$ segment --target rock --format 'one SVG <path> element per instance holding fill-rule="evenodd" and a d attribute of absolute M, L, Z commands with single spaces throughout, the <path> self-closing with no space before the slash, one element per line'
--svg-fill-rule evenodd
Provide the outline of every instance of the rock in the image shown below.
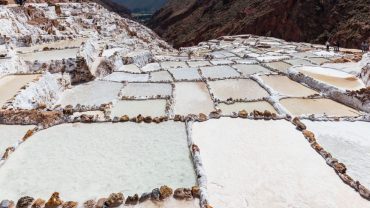
<path fill-rule="evenodd" d="M 81 122 L 86 123 L 92 123 L 94 120 L 94 116 L 93 115 L 89 115 L 83 114 L 80 116 Z"/>
<path fill-rule="evenodd" d="M 301 131 L 306 130 L 306 125 L 301 122 L 298 117 L 296 117 L 293 119 L 293 123 L 297 128 L 297 129 Z"/>
<path fill-rule="evenodd" d="M 139 202 L 139 198 L 138 194 L 133 195 L 135 196 L 128 196 L 126 200 L 125 205 L 135 205 Z"/>
<path fill-rule="evenodd" d="M 142 123 L 144 119 L 144 118 L 140 113 L 136 118 L 135 122 L 138 123 Z"/>
<path fill-rule="evenodd" d="M 175 121 L 180 121 L 184 120 L 183 116 L 179 115 L 175 115 L 174 120 Z"/>
<path fill-rule="evenodd" d="M 84 201 L 83 207 L 86 208 L 94 208 L 95 204 L 96 206 L 96 201 L 94 200 L 89 200 L 85 202 Z"/>
<path fill-rule="evenodd" d="M 213 207 L 207 204 L 203 207 L 206 208 L 213 208 Z"/>
<path fill-rule="evenodd" d="M 334 163 L 333 169 L 334 168 L 336 172 L 344 174 L 346 171 L 346 166 L 342 163 Z"/>
<path fill-rule="evenodd" d="M 106 206 L 111 207 L 117 207 L 123 204 L 125 199 L 123 193 L 112 193 L 108 198 L 106 202 L 105 203 Z"/>
<path fill-rule="evenodd" d="M 364 186 L 360 184 L 358 187 L 358 190 L 361 196 L 369 200 L 370 200 L 370 191 Z"/>
<path fill-rule="evenodd" d="M 159 123 L 161 122 L 161 119 L 157 117 L 155 117 L 154 119 L 153 117 L 153 122 L 158 124 Z"/>
<path fill-rule="evenodd" d="M 192 196 L 195 198 L 200 198 L 200 188 L 197 186 L 193 186 L 191 190 Z"/>
<path fill-rule="evenodd" d="M 118 123 L 120 120 L 120 118 L 116 117 L 114 117 L 112 121 L 114 123 Z"/>
<path fill-rule="evenodd" d="M 163 186 L 161 186 L 160 189 L 160 199 L 163 200 L 169 197 L 173 194 L 173 190 L 169 187 L 165 185 Z"/>
<path fill-rule="evenodd" d="M 253 113 L 254 118 L 260 118 L 264 117 L 264 113 L 257 110 L 254 110 Z"/>
<path fill-rule="evenodd" d="M 63 109 L 63 113 L 66 115 L 73 115 L 74 111 L 73 106 L 72 105 L 68 105 Z"/>
<path fill-rule="evenodd" d="M 339 162 L 338 161 L 338 160 L 332 157 L 328 157 L 327 159 L 326 157 L 326 162 L 329 166 L 333 167 L 334 164 Z"/>
<path fill-rule="evenodd" d="M 140 198 L 139 201 L 141 203 L 142 203 L 150 199 L 151 197 L 151 193 L 143 193 Z"/>
<path fill-rule="evenodd" d="M 144 118 L 144 122 L 147 123 L 151 123 L 152 122 L 152 118 L 149 116 L 148 116 Z"/>
<path fill-rule="evenodd" d="M 272 117 L 272 113 L 270 111 L 266 110 L 265 110 L 263 114 L 265 119 L 270 120 Z"/>
<path fill-rule="evenodd" d="M 241 110 L 243 111 L 239 111 L 238 116 L 241 118 L 247 118 L 248 116 L 248 112 L 245 110 Z"/>
<path fill-rule="evenodd" d="M 34 200 L 34 198 L 29 196 L 24 196 L 26 197 L 21 197 L 18 201 L 16 205 L 16 208 L 27 208 L 31 205 Z"/>
<path fill-rule="evenodd" d="M 78 204 L 77 202 L 71 201 L 67 201 L 69 202 L 65 202 L 62 206 L 62 208 L 77 208 Z"/>
<path fill-rule="evenodd" d="M 198 121 L 203 122 L 208 120 L 208 118 L 205 114 L 201 113 L 198 115 Z"/>
<path fill-rule="evenodd" d="M 218 111 L 213 111 L 209 114 L 209 118 L 215 119 L 219 119 L 221 116 L 221 111 L 220 110 Z"/>
<path fill-rule="evenodd" d="M 15 206 L 13 201 L 7 200 L 3 200 L 2 202 L 1 200 L 0 207 L 1 208 L 14 208 Z"/>
<path fill-rule="evenodd" d="M 349 185 L 354 184 L 352 183 L 356 183 L 355 182 L 351 177 L 346 174 L 342 174 L 341 173 L 337 174 L 339 175 L 343 182 L 344 182 Z"/>
<path fill-rule="evenodd" d="M 44 200 L 40 198 L 39 198 L 37 199 L 36 199 L 32 205 L 32 208 L 42 208 L 45 204 L 45 200 Z"/>
<path fill-rule="evenodd" d="M 9 155 L 15 151 L 15 148 L 13 147 L 8 147 L 5 151 L 5 152 L 2 157 L 3 160 L 6 160 L 9 156 Z"/>
<path fill-rule="evenodd" d="M 95 206 L 95 208 L 101 208 L 105 207 L 105 203 L 107 200 L 107 198 L 100 198 L 97 202 Z"/>
<path fill-rule="evenodd" d="M 326 158 L 331 158 L 332 156 L 330 153 L 325 150 L 321 150 L 319 153 L 323 158 L 328 159 Z"/>
<path fill-rule="evenodd" d="M 324 149 L 316 142 L 314 142 L 311 144 L 312 148 L 313 148 L 318 152 L 319 152 Z"/>
<path fill-rule="evenodd" d="M 123 115 L 125 116 L 120 117 L 120 122 L 128 122 L 130 120 L 128 116 L 127 115 Z"/>
<path fill-rule="evenodd" d="M 193 144 L 191 148 L 193 153 L 198 152 L 200 152 L 200 150 L 198 146 L 194 144 Z"/>
<path fill-rule="evenodd" d="M 33 128 L 32 130 L 28 130 L 24 137 L 23 136 L 22 141 L 25 141 L 34 134 L 35 130 Z"/>
<path fill-rule="evenodd" d="M 178 200 L 191 200 L 193 198 L 192 194 L 191 189 L 185 188 L 179 188 L 175 190 L 174 194 L 174 198 Z"/>
<path fill-rule="evenodd" d="M 315 136 L 313 132 L 307 130 L 303 130 L 302 132 L 306 139 L 311 143 L 316 142 Z"/>
<path fill-rule="evenodd" d="M 160 191 L 157 187 L 156 189 L 153 189 L 151 193 L 151 199 L 156 201 L 160 201 Z"/>
<path fill-rule="evenodd" d="M 278 118 L 276 113 L 272 113 L 272 119 L 275 120 Z"/>
<path fill-rule="evenodd" d="M 51 197 L 47 202 L 45 205 L 45 208 L 56 208 L 64 203 L 63 202 L 60 198 L 59 195 L 59 193 L 58 192 L 54 192 Z"/>

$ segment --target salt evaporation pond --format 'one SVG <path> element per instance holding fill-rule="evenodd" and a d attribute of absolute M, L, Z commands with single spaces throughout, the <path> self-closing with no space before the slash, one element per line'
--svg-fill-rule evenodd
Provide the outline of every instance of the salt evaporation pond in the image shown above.
<path fill-rule="evenodd" d="M 178 68 L 176 69 L 169 69 L 169 71 L 173 76 L 176 81 L 180 81 L 187 80 L 195 81 L 202 80 L 202 78 L 198 72 L 198 69 L 196 68 Z"/>
<path fill-rule="evenodd" d="M 138 74 L 122 72 L 114 72 L 110 74 L 103 78 L 103 80 L 109 81 L 122 82 L 145 82 L 149 81 L 149 74 Z"/>
<path fill-rule="evenodd" d="M 370 188 L 370 142 L 369 135 L 370 123 L 366 122 L 349 122 L 345 121 L 337 122 L 322 122 L 302 121 L 307 125 L 308 129 L 314 133 L 319 144 L 323 146 L 326 150 L 332 154 L 332 156 L 345 164 L 347 168 L 347 173 L 356 180 L 360 181 L 365 187 Z"/>
<path fill-rule="evenodd" d="M 130 64 L 128 65 L 124 65 L 117 69 L 116 71 L 121 72 L 137 73 L 141 73 L 140 69 L 139 68 L 139 67 L 134 64 Z"/>
<path fill-rule="evenodd" d="M 166 62 L 161 62 L 160 64 L 163 69 L 177 68 L 181 68 L 188 67 L 186 63 L 187 62 L 185 62 L 170 61 Z"/>
<path fill-rule="evenodd" d="M 78 39 L 68 40 L 63 40 L 45 43 L 37 44 L 38 45 L 33 45 L 29 47 L 20 47 L 16 48 L 17 53 L 18 52 L 25 53 L 33 53 L 33 52 L 42 50 L 46 48 L 56 49 L 75 48 L 79 48 L 82 44 L 84 42 L 88 39 L 86 38 L 76 38 Z"/>
<path fill-rule="evenodd" d="M 281 99 L 280 103 L 289 111 L 294 115 L 298 116 L 301 115 L 309 115 L 313 114 L 322 115 L 326 115 L 330 117 L 353 116 L 357 116 L 362 115 L 358 111 L 329 99 L 309 99 L 293 98 Z"/>
<path fill-rule="evenodd" d="M 281 62 L 273 62 L 265 63 L 266 66 L 283 73 L 288 73 L 288 69 L 292 66 L 290 64 L 283 62 L 279 61 Z"/>
<path fill-rule="evenodd" d="M 212 81 L 208 82 L 210 87 L 211 92 L 213 93 L 215 97 L 223 101 L 225 101 L 230 98 L 235 99 L 258 100 L 269 96 L 269 94 L 256 82 L 250 79 L 226 79 L 228 80 L 224 80 Z"/>
<path fill-rule="evenodd" d="M 156 124 L 120 123 L 80 124 L 65 124 L 53 127 L 39 132 L 18 148 L 0 170 L 0 198 L 16 200 L 25 195 L 47 199 L 55 191 L 62 193 L 63 199 L 81 202 L 99 197 L 106 196 L 114 192 L 122 192 L 126 196 L 150 191 L 165 184 L 173 188 L 182 187 L 190 187 L 196 184 L 195 174 L 189 151 L 184 123 L 171 122 Z"/>
<path fill-rule="evenodd" d="M 2 157 L 4 152 L 5 152 L 6 148 L 13 146 L 24 137 L 28 130 L 30 130 L 34 128 L 36 126 L 28 125 L 25 126 L 21 125 L 0 125 L 0 136 L 1 134 L 0 141 L 0 157 Z"/>
<path fill-rule="evenodd" d="M 237 113 L 242 110 L 246 110 L 247 112 L 251 112 L 255 110 L 257 110 L 261 112 L 263 112 L 266 110 L 267 110 L 273 113 L 277 113 L 275 109 L 274 109 L 272 105 L 265 101 L 259 101 L 255 102 L 237 102 L 233 104 L 229 104 L 221 103 L 217 106 L 220 110 L 221 109 L 223 114 L 227 114 L 229 115 L 233 113 L 233 112 Z"/>
<path fill-rule="evenodd" d="M 232 67 L 236 69 L 245 76 L 251 75 L 257 73 L 261 73 L 268 74 L 272 72 L 266 68 L 256 64 L 237 64 L 232 66 Z"/>
<path fill-rule="evenodd" d="M 225 78 L 229 78 L 240 77 L 240 75 L 236 70 L 229 66 L 213 66 L 211 67 L 201 67 L 201 71 L 203 76 L 210 79 Z"/>
<path fill-rule="evenodd" d="M 144 116 L 158 117 L 167 115 L 166 114 L 166 100 L 162 99 L 158 99 L 160 100 L 121 100 L 115 103 L 114 104 L 112 109 L 111 110 L 111 117 L 120 117 L 124 115 L 128 115 L 130 117 L 135 117 L 139 115 L 140 114 Z"/>
<path fill-rule="evenodd" d="M 365 84 L 359 78 L 354 75 L 344 72 L 329 68 L 317 67 L 312 67 L 304 66 L 306 67 L 302 67 L 296 68 L 297 71 L 306 75 L 307 76 L 311 77 L 314 79 L 341 89 L 348 90 L 358 90 L 365 87 Z"/>
<path fill-rule="evenodd" d="M 44 51 L 21 54 L 18 54 L 19 57 L 25 61 L 33 62 L 36 61 L 42 62 L 46 62 L 54 60 L 60 60 L 72 58 L 76 58 L 76 56 L 79 50 L 79 48 L 74 48 L 70 49 L 64 49 L 56 50 Z"/>
<path fill-rule="evenodd" d="M 207 88 L 206 84 L 202 82 L 179 82 L 175 84 L 175 89 L 174 100 L 175 98 L 174 110 L 175 114 L 186 115 L 190 114 L 209 113 L 214 111 L 214 105 Z"/>
<path fill-rule="evenodd" d="M 150 73 L 150 81 L 155 82 L 159 82 L 163 81 L 165 82 L 169 82 L 173 81 L 172 77 L 169 73 L 168 71 L 157 71 L 159 72 L 154 72 Z"/>
<path fill-rule="evenodd" d="M 91 106 L 95 105 L 99 106 L 102 104 L 106 104 L 115 100 L 118 99 L 118 95 L 124 84 L 114 82 L 102 81 L 93 81 L 88 83 L 78 85 L 74 87 L 63 92 L 60 99 L 57 103 L 63 106 L 70 105 L 75 106 L 78 104 L 87 106 Z"/>
<path fill-rule="evenodd" d="M 154 202 L 151 200 L 147 200 L 146 202 L 142 203 L 140 203 L 134 206 L 130 206 L 130 207 L 135 208 L 199 208 L 199 200 L 197 199 L 186 201 L 188 200 L 176 200 L 175 198 L 171 197 L 161 202 Z"/>
<path fill-rule="evenodd" d="M 223 118 L 194 124 L 192 137 L 195 143 L 200 147 L 202 160 L 206 174 L 207 172 L 209 202 L 215 207 L 239 208 L 244 207 L 263 208 L 302 207 L 329 208 L 327 207 L 344 208 L 353 207 L 370 208 L 370 203 L 342 181 L 320 155 L 313 151 L 301 132 L 297 131 L 291 123 L 283 120 L 275 121 L 251 120 Z"/>
<path fill-rule="evenodd" d="M 297 97 L 306 97 L 312 95 L 317 94 L 317 92 L 298 83 L 292 80 L 285 76 L 276 75 L 272 76 L 260 76 L 264 83 L 279 93 L 279 94 L 288 96 Z"/>
<path fill-rule="evenodd" d="M 154 98 L 158 96 L 164 97 L 168 97 L 172 95 L 172 88 L 171 84 L 161 83 L 128 83 L 121 91 L 121 95 L 130 97 L 131 96 L 143 98 Z"/>
<path fill-rule="evenodd" d="M 308 58 L 308 59 L 315 64 L 319 65 L 330 62 L 331 61 L 325 58 L 319 57 L 312 57 Z"/>
<path fill-rule="evenodd" d="M 0 107 L 4 105 L 6 102 L 14 97 L 20 89 L 28 83 L 36 79 L 41 75 L 37 74 L 32 74 L 30 75 L 8 75 L 1 78 L 0 79 Z"/>
<path fill-rule="evenodd" d="M 285 60 L 283 61 L 294 66 L 301 65 L 312 65 L 312 63 L 306 60 L 302 59 L 288 59 L 290 60 Z"/>
<path fill-rule="evenodd" d="M 198 67 L 209 66 L 213 65 L 208 61 L 189 61 L 187 62 L 190 67 Z"/>

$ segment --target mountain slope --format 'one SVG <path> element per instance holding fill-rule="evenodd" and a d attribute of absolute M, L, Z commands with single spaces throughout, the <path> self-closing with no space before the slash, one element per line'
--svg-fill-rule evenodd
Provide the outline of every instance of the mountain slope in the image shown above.
<path fill-rule="evenodd" d="M 167 0 L 113 0 L 116 2 L 124 5 L 129 8 L 132 12 L 143 11 L 150 12 L 154 12 L 162 7 L 166 1 Z"/>
<path fill-rule="evenodd" d="M 370 24 L 369 20 L 370 14 L 370 0 L 356 0 L 352 1 L 342 0 L 251 0 L 225 0 L 221 1 L 217 0 L 170 0 L 162 9 L 155 13 L 152 19 L 149 23 L 149 26 L 165 39 L 173 43 L 176 47 L 192 45 L 199 42 L 224 35 L 230 35 L 250 33 L 254 34 L 271 36 L 285 39 L 291 41 L 301 41 L 317 43 L 324 43 L 328 38 L 333 41 L 339 39 L 342 46 L 351 47 L 357 47 L 364 40 L 370 38 Z"/>

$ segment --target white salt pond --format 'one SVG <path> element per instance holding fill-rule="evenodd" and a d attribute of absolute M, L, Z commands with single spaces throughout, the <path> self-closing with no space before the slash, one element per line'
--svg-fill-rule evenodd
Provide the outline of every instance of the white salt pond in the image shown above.
<path fill-rule="evenodd" d="M 161 70 L 161 65 L 160 67 L 159 63 L 150 63 L 141 68 L 142 71 L 145 72 L 149 72 Z"/>
<path fill-rule="evenodd" d="M 258 73 L 268 74 L 273 72 L 264 67 L 256 64 L 235 64 L 237 65 L 233 65 L 232 67 L 238 70 L 242 75 L 247 76 Z"/>
<path fill-rule="evenodd" d="M 345 72 L 339 71 L 335 69 L 320 67 L 313 67 L 306 66 L 302 67 L 296 68 L 297 71 L 302 73 L 312 78 L 332 86 L 345 90 L 358 90 L 365 87 L 365 85 L 362 81 L 362 80 L 355 76 L 356 75 L 349 74 Z"/>
<path fill-rule="evenodd" d="M 208 181 L 208 193 L 212 206 L 217 207 L 239 208 L 243 207 L 266 208 L 298 207 L 303 208 L 326 208 L 330 207 L 341 208 L 355 207 L 370 208 L 370 203 L 342 181 L 330 167 L 326 165 L 325 160 L 311 148 L 301 133 L 295 129 L 292 124 L 284 120 L 274 121 L 252 120 L 223 118 L 194 124 L 192 137 L 195 143 L 200 147 L 202 160 Z"/>
<path fill-rule="evenodd" d="M 269 95 L 258 83 L 250 79 L 228 79 L 226 80 L 211 81 L 207 83 L 210 85 L 210 90 L 214 95 L 215 97 L 223 101 L 225 101 L 230 98 L 235 99 L 257 100 L 266 97 L 270 96 Z"/>
<path fill-rule="evenodd" d="M 60 192 L 64 200 L 69 200 L 81 202 L 98 197 L 107 196 L 113 192 L 123 192 L 126 196 L 150 191 L 165 184 L 171 187 L 190 187 L 196 184 L 195 175 L 189 151 L 184 123 L 168 122 L 157 124 L 139 124 L 130 123 L 70 124 L 65 124 L 53 127 L 39 132 L 18 148 L 0 170 L 0 198 L 16 200 L 25 195 L 47 199 L 55 191 Z"/>
<path fill-rule="evenodd" d="M 17 93 L 24 86 L 28 83 L 36 79 L 41 76 L 38 74 L 34 74 L 30 75 L 8 75 L 1 78 L 0 79 L 0 107 L 4 105 L 7 101 L 13 98 Z"/>
<path fill-rule="evenodd" d="M 185 63 L 187 62 L 179 62 L 173 61 L 170 61 L 166 62 L 161 62 L 160 64 L 163 69 L 178 68 L 182 68 L 187 67 L 189 66 Z"/>
<path fill-rule="evenodd" d="M 290 60 L 285 60 L 283 61 L 294 66 L 301 65 L 312 65 L 312 63 L 306 60 L 302 59 L 288 59 Z"/>
<path fill-rule="evenodd" d="M 128 83 L 121 91 L 120 95 L 129 97 L 131 96 L 143 98 L 154 98 L 158 96 L 163 97 L 168 97 L 172 95 L 172 88 L 171 84 L 161 83 Z"/>
<path fill-rule="evenodd" d="M 57 103 L 63 106 L 71 105 L 75 106 L 78 104 L 87 106 L 91 106 L 95 105 L 100 106 L 101 104 L 105 104 L 113 101 L 118 99 L 118 95 L 124 84 L 119 83 L 103 81 L 93 81 L 88 83 L 78 85 L 74 87 L 63 92 L 60 99 Z"/>
<path fill-rule="evenodd" d="M 289 64 L 281 61 L 279 62 L 273 62 L 265 63 L 265 65 L 273 69 L 283 73 L 288 73 L 288 69 L 292 66 Z"/>
<path fill-rule="evenodd" d="M 150 78 L 149 80 L 153 82 L 161 82 L 159 81 L 169 82 L 173 81 L 172 77 L 169 73 L 168 71 L 156 71 L 158 72 L 154 72 L 150 73 Z"/>
<path fill-rule="evenodd" d="M 34 128 L 36 126 L 28 125 L 23 126 L 21 125 L 0 125 L 0 136 L 1 134 L 0 141 L 0 158 L 2 157 L 4 152 L 5 152 L 6 148 L 13 146 L 24 137 L 28 130 L 30 130 Z"/>
<path fill-rule="evenodd" d="M 145 82 L 149 81 L 149 74 L 137 74 L 122 72 L 114 72 L 110 74 L 103 78 L 102 79 L 107 81 L 124 82 Z"/>
<path fill-rule="evenodd" d="M 319 57 L 312 57 L 308 59 L 315 64 L 319 65 L 330 62 L 330 60 L 325 58 Z"/>
<path fill-rule="evenodd" d="M 240 77 L 240 74 L 233 68 L 229 66 L 213 66 L 211 67 L 201 67 L 201 71 L 203 76 L 210 79 L 225 78 L 231 78 Z"/>
<path fill-rule="evenodd" d="M 63 40 L 52 42 L 39 44 L 28 47 L 20 47 L 16 48 L 17 53 L 18 52 L 25 53 L 31 53 L 35 51 L 39 51 L 44 49 L 45 48 L 59 49 L 72 48 L 79 48 L 82 44 L 83 42 L 87 40 L 87 38 L 76 38 L 78 39 L 70 40 Z"/>
<path fill-rule="evenodd" d="M 54 50 L 46 51 L 34 52 L 22 54 L 18 54 L 19 57 L 25 61 L 33 62 L 36 61 L 42 62 L 46 62 L 54 60 L 60 60 L 72 58 L 76 58 L 76 56 L 79 50 L 79 48 L 74 48 L 70 49 L 66 49 Z"/>
<path fill-rule="evenodd" d="M 128 65 L 124 65 L 122 66 L 118 69 L 116 71 L 126 72 L 133 73 L 141 73 L 140 69 L 139 68 L 139 67 L 134 64 L 130 64 Z"/>
<path fill-rule="evenodd" d="M 303 115 L 309 115 L 313 114 L 320 115 L 326 115 L 330 117 L 351 116 L 357 116 L 362 115 L 358 111 L 329 99 L 311 99 L 291 98 L 283 99 L 279 102 L 289 111 L 294 115 L 298 116 Z"/>
<path fill-rule="evenodd" d="M 317 92 L 298 83 L 292 80 L 285 76 L 276 75 L 273 76 L 260 76 L 264 83 L 279 93 L 279 94 L 294 97 L 304 97 L 312 95 L 317 94 Z"/>
<path fill-rule="evenodd" d="M 215 110 L 214 105 L 207 88 L 206 84 L 202 82 L 179 82 L 175 84 L 175 92 L 174 97 L 175 101 L 174 108 L 174 113 L 182 115 L 195 114 L 203 113 L 207 114 Z"/>
<path fill-rule="evenodd" d="M 202 78 L 198 72 L 198 69 L 196 68 L 179 68 L 175 69 L 169 69 L 169 71 L 173 76 L 176 81 L 188 80 L 195 81 L 202 80 Z"/>
<path fill-rule="evenodd" d="M 229 115 L 233 113 L 233 112 L 237 113 L 242 110 L 246 110 L 247 112 L 251 112 L 255 110 L 257 110 L 261 112 L 263 112 L 266 110 L 271 111 L 269 112 L 277 113 L 275 109 L 274 109 L 272 105 L 265 101 L 258 101 L 256 102 L 237 102 L 233 104 L 229 104 L 221 103 L 217 106 L 221 110 L 223 114 L 227 114 Z"/>
<path fill-rule="evenodd" d="M 208 61 L 189 61 L 187 62 L 190 67 L 199 67 L 208 66 L 212 66 L 212 64 Z"/>
<path fill-rule="evenodd" d="M 145 202 L 134 206 L 130 206 L 130 207 L 137 208 L 200 208 L 199 204 L 199 200 L 197 199 L 192 200 L 188 201 L 184 200 L 185 201 L 179 200 L 177 200 L 172 197 L 171 197 L 161 202 L 153 202 L 152 200 L 148 200 Z"/>
<path fill-rule="evenodd" d="M 305 120 L 304 122 L 307 126 L 309 130 L 315 133 L 316 138 L 321 145 L 337 159 L 345 164 L 347 168 L 347 172 L 352 178 L 361 182 L 365 187 L 370 188 L 370 151 L 370 141 L 368 135 L 370 124 L 369 122 L 348 122 L 344 121 L 338 122 L 314 122 Z"/>
<path fill-rule="evenodd" d="M 120 117 L 124 115 L 128 115 L 130 117 L 135 117 L 139 115 L 140 114 L 144 116 L 158 117 L 167 115 L 166 114 L 166 100 L 162 99 L 158 99 L 160 100 L 121 100 L 115 103 L 114 104 L 112 109 L 111 110 L 111 117 Z"/>

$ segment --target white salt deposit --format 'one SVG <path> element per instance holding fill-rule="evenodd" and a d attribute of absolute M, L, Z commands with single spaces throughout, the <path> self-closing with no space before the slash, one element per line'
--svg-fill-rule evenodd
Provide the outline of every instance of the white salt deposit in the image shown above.
<path fill-rule="evenodd" d="M 163 69 L 177 68 L 181 68 L 188 67 L 186 63 L 187 62 L 179 62 L 173 61 L 169 61 L 167 62 L 161 62 L 160 64 Z"/>
<path fill-rule="evenodd" d="M 139 115 L 140 114 L 144 116 L 158 117 L 167 115 L 166 114 L 166 100 L 162 99 L 158 99 L 160 100 L 121 100 L 115 103 L 114 104 L 112 109 L 111 110 L 111 116 L 112 118 L 116 117 L 120 117 L 124 115 L 126 115 L 130 117 L 135 117 Z"/>
<path fill-rule="evenodd" d="M 149 74 L 137 74 L 122 72 L 114 72 L 108 75 L 101 79 L 108 81 L 123 82 L 147 82 L 149 79 Z"/>
<path fill-rule="evenodd" d="M 347 172 L 352 178 L 361 182 L 365 187 L 370 188 L 370 151 L 370 141 L 368 136 L 368 132 L 370 128 L 370 123 L 366 122 L 348 122 L 344 121 L 338 122 L 321 122 L 303 121 L 307 126 L 309 130 L 314 132 L 317 140 L 325 149 L 332 154 L 332 156 L 345 164 L 347 168 Z"/>
<path fill-rule="evenodd" d="M 190 67 L 198 67 L 209 66 L 213 65 L 208 61 L 189 61 L 187 62 Z"/>
<path fill-rule="evenodd" d="M 288 59 L 290 60 L 285 60 L 283 61 L 294 66 L 301 65 L 308 65 L 308 66 L 312 65 L 312 63 L 304 59 Z"/>
<path fill-rule="evenodd" d="M 150 73 L 150 77 L 149 81 L 155 82 L 166 81 L 164 82 L 169 82 L 173 81 L 172 77 L 169 73 L 168 71 L 158 71 L 156 72 L 152 72 Z"/>
<path fill-rule="evenodd" d="M 273 71 L 271 71 L 266 68 L 256 64 L 238 64 L 231 66 L 236 69 L 245 76 L 251 75 L 256 73 L 260 73 L 267 74 L 271 73 Z"/>
<path fill-rule="evenodd" d="M 72 58 L 76 58 L 76 56 L 79 50 L 79 48 L 74 48 L 70 49 L 65 49 L 55 50 L 45 51 L 35 52 L 23 54 L 19 54 L 18 56 L 25 61 L 33 62 L 36 61 L 42 62 L 46 62 L 54 60 L 59 60 Z"/>
<path fill-rule="evenodd" d="M 171 84 L 159 83 L 128 83 L 121 91 L 121 95 L 124 96 L 131 96 L 143 98 L 154 98 L 158 96 L 163 97 L 168 97 L 172 95 L 172 88 Z"/>
<path fill-rule="evenodd" d="M 175 114 L 186 115 L 191 114 L 208 113 L 214 110 L 214 106 L 205 83 L 199 82 L 180 82 L 175 84 L 175 93 L 174 97 L 175 99 L 174 110 Z"/>
<path fill-rule="evenodd" d="M 139 67 L 134 64 L 130 64 L 128 65 L 124 65 L 117 69 L 116 71 L 119 71 L 133 73 L 141 73 L 140 69 L 139 68 Z"/>
<path fill-rule="evenodd" d="M 225 101 L 230 98 L 235 99 L 257 100 L 262 99 L 269 96 L 269 94 L 256 82 L 250 79 L 226 79 L 228 80 L 224 80 L 212 81 L 208 82 L 210 87 L 210 91 L 214 94 L 215 97 L 223 101 Z"/>
<path fill-rule="evenodd" d="M 118 95 L 124 84 L 119 83 L 103 81 L 93 81 L 88 83 L 78 85 L 72 88 L 67 90 L 62 94 L 60 100 L 56 103 L 65 106 L 70 105 L 75 106 L 78 104 L 87 106 L 91 106 L 95 105 L 99 106 L 102 104 L 106 104 L 115 100 L 118 99 Z"/>
<path fill-rule="evenodd" d="M 196 68 L 179 68 L 175 69 L 169 69 L 169 72 L 172 74 L 176 81 L 188 80 L 197 81 L 202 79 L 202 78 L 198 72 L 198 69 Z"/>
<path fill-rule="evenodd" d="M 199 200 L 197 199 L 192 200 L 188 201 L 184 200 L 177 200 L 171 197 L 161 202 L 153 202 L 152 200 L 148 200 L 145 202 L 134 206 L 130 206 L 130 207 L 135 208 L 199 208 Z"/>
<path fill-rule="evenodd" d="M 326 208 L 331 207 L 339 208 L 358 207 L 369 208 L 370 204 L 357 193 L 342 181 L 317 153 L 313 150 L 300 132 L 296 130 L 292 124 L 286 121 L 260 121 L 225 118 L 199 123 L 193 123 L 193 141 L 201 148 L 201 154 L 208 181 L 208 192 L 211 204 L 215 207 L 239 208 L 243 207 L 264 208 L 268 207 L 273 208 L 289 207 L 310 208 Z"/>
<path fill-rule="evenodd" d="M 223 115 L 224 114 L 228 114 L 229 115 L 233 113 L 233 112 L 237 113 L 242 110 L 246 110 L 247 112 L 251 112 L 255 110 L 257 110 L 261 112 L 263 112 L 266 110 L 267 110 L 273 113 L 277 113 L 275 109 L 274 109 L 272 105 L 265 101 L 258 101 L 256 102 L 238 102 L 231 104 L 220 103 L 217 107 L 222 110 Z"/>
<path fill-rule="evenodd" d="M 310 60 L 310 61 L 315 64 L 319 65 L 329 62 L 329 60 L 325 58 L 319 57 L 312 57 L 308 59 Z"/>
<path fill-rule="evenodd" d="M 240 77 L 240 74 L 233 68 L 229 66 L 214 66 L 212 67 L 201 67 L 201 71 L 203 76 L 210 79 L 225 78 L 231 78 Z"/>
<path fill-rule="evenodd" d="M 20 140 L 24 137 L 28 130 L 32 129 L 36 126 L 27 125 L 25 126 L 17 125 L 0 125 L 0 158 L 2 157 L 4 152 L 5 152 L 6 148 L 17 145 Z"/>
<path fill-rule="evenodd" d="M 283 62 L 271 62 L 269 63 L 265 63 L 266 66 L 271 68 L 277 71 L 284 73 L 288 73 L 288 69 L 292 66 L 290 64 Z"/>
<path fill-rule="evenodd" d="M 171 187 L 190 187 L 196 184 L 195 175 L 187 143 L 185 127 L 184 123 L 166 122 L 158 124 L 116 123 L 88 124 L 65 124 L 53 127 L 37 133 L 20 147 L 9 159 L 0 170 L 0 198 L 16 200 L 25 195 L 47 199 L 55 191 L 62 193 L 63 199 L 81 202 L 98 197 L 107 196 L 113 192 L 123 192 L 126 196 L 150 191 L 165 184 Z"/>
<path fill-rule="evenodd" d="M 150 63 L 141 68 L 142 71 L 144 72 L 148 72 L 161 70 L 161 67 L 159 63 Z"/>

